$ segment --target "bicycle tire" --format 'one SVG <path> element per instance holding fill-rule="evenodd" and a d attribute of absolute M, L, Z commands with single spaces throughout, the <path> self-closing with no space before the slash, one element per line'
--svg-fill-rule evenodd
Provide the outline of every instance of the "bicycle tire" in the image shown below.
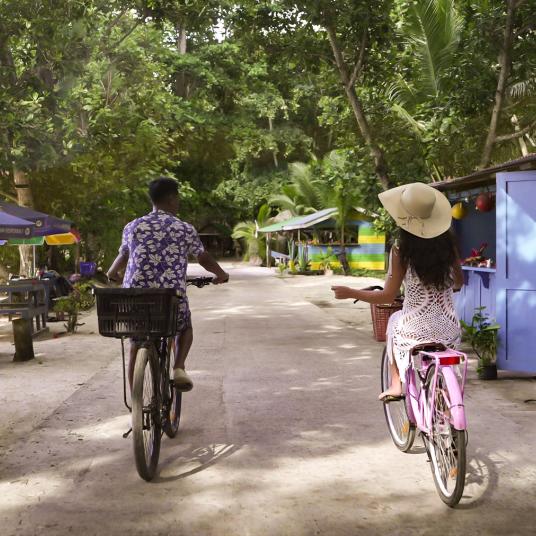
<path fill-rule="evenodd" d="M 383 407 L 388 429 L 392 439 L 396 447 L 403 452 L 408 452 L 412 447 L 415 437 L 415 425 L 410 422 L 407 412 L 405 399 L 400 401 L 384 402 Z M 389 388 L 390 383 L 389 360 L 386 347 L 384 348 L 381 365 L 381 388 L 382 392 Z"/>
<path fill-rule="evenodd" d="M 450 507 L 454 507 L 459 503 L 464 491 L 466 472 L 466 430 L 456 430 L 445 417 L 445 411 L 448 411 L 448 403 L 444 395 L 444 390 L 448 390 L 448 386 L 441 368 L 438 373 L 436 388 L 434 410 L 432 417 L 432 429 L 425 441 L 430 459 L 433 478 L 436 489 L 442 501 Z M 430 406 L 431 388 L 431 383 L 434 377 L 435 365 L 431 365 L 425 378 L 426 404 Z M 450 464 L 446 465 L 447 457 Z"/>
<path fill-rule="evenodd" d="M 159 457 L 161 440 L 161 398 L 159 386 L 159 366 L 155 348 L 151 346 L 139 348 L 136 359 L 132 393 L 132 424 L 133 444 L 136 467 L 140 477 L 147 481 L 151 481 L 156 472 Z"/>
<path fill-rule="evenodd" d="M 166 435 L 170 438 L 174 438 L 178 432 L 180 421 L 182 402 L 182 392 L 177 390 L 171 380 L 175 361 L 175 341 L 169 337 L 167 347 L 167 354 L 166 358 L 168 366 L 167 369 L 167 380 L 162 376 L 163 383 L 165 387 L 162 390 L 163 394 L 166 391 L 164 407 L 165 414 L 163 420 L 163 429 Z"/>

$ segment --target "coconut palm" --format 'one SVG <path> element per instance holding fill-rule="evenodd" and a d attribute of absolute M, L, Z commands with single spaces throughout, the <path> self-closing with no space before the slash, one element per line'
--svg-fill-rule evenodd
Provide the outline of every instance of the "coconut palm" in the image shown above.
<path fill-rule="evenodd" d="M 237 223 L 233 229 L 232 238 L 237 239 L 244 239 L 247 247 L 246 252 L 244 256 L 244 260 L 248 260 L 255 263 L 258 259 L 265 260 L 265 236 L 257 232 L 258 229 L 266 225 L 270 222 L 270 208 L 267 204 L 263 204 L 259 209 L 256 219 Z"/>
<path fill-rule="evenodd" d="M 401 32 L 407 46 L 412 52 L 414 60 L 411 79 L 401 78 L 387 89 L 386 96 L 391 105 L 392 111 L 410 127 L 420 142 L 424 143 L 424 134 L 434 127 L 434 118 L 427 119 L 417 116 L 416 110 L 420 104 L 437 101 L 441 98 L 446 77 L 455 60 L 455 53 L 460 41 L 463 21 L 456 8 L 455 0 L 417 0 L 410 8 L 407 22 Z M 432 176 L 439 173 L 435 162 L 429 161 L 430 172 Z"/>
<path fill-rule="evenodd" d="M 291 183 L 282 187 L 280 194 L 275 194 L 268 199 L 268 205 L 277 207 L 282 210 L 288 210 L 294 216 L 312 213 L 321 208 L 321 195 L 318 189 L 318 180 L 313 178 L 312 169 L 312 164 L 307 164 L 300 162 L 296 162 L 289 165 L 289 171 Z"/>

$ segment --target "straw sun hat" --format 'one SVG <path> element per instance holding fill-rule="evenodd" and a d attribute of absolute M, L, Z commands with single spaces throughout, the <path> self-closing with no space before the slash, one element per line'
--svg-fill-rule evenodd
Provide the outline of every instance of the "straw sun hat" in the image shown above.
<path fill-rule="evenodd" d="M 379 194 L 380 201 L 384 207 L 393 218 L 398 226 L 410 233 L 422 238 L 435 238 L 450 229 L 452 219 L 451 206 L 446 196 L 434 188 L 424 183 L 411 183 L 388 190 Z"/>

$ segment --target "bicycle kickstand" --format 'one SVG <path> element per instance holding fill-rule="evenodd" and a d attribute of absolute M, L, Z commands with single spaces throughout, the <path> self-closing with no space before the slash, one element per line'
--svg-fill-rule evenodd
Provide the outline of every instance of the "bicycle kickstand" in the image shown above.
<path fill-rule="evenodd" d="M 127 432 L 122 435 L 122 437 L 126 439 L 130 434 L 132 432 L 132 428 L 130 428 Z"/>

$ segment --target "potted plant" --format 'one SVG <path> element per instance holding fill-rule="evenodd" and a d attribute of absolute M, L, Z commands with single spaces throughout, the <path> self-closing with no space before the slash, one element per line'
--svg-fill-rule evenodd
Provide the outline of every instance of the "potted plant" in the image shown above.
<path fill-rule="evenodd" d="M 471 346 L 478 358 L 478 365 L 477 369 L 478 377 L 483 380 L 497 379 L 496 356 L 498 341 L 498 332 L 500 325 L 496 323 L 492 323 L 488 315 L 484 313 L 485 307 L 476 308 L 470 325 L 461 320 L 463 333 L 463 337 Z"/>
<path fill-rule="evenodd" d="M 330 263 L 336 260 L 333 254 L 333 249 L 330 247 L 328 247 L 325 253 L 321 253 L 319 264 L 320 262 L 320 269 L 324 271 L 324 275 L 329 275 L 327 276 L 333 275 L 333 271 Z"/>
<path fill-rule="evenodd" d="M 308 272 L 310 268 L 310 263 L 308 255 L 308 250 L 306 246 L 301 246 L 303 247 L 299 248 L 298 255 L 298 268 L 300 273 L 304 274 Z"/>
<path fill-rule="evenodd" d="M 64 325 L 69 333 L 75 333 L 77 328 L 84 324 L 79 324 L 78 321 L 80 311 L 84 311 L 90 309 L 94 306 L 95 299 L 93 295 L 91 286 L 86 283 L 78 283 L 74 285 L 72 292 L 69 295 L 58 298 L 55 303 L 54 310 L 58 313 L 62 313 L 67 315 L 67 324 Z"/>
<path fill-rule="evenodd" d="M 296 245 L 295 241 L 291 239 L 292 240 L 288 240 L 288 245 L 289 257 L 288 268 L 290 272 L 290 273 L 295 274 L 297 273 L 296 264 Z"/>

